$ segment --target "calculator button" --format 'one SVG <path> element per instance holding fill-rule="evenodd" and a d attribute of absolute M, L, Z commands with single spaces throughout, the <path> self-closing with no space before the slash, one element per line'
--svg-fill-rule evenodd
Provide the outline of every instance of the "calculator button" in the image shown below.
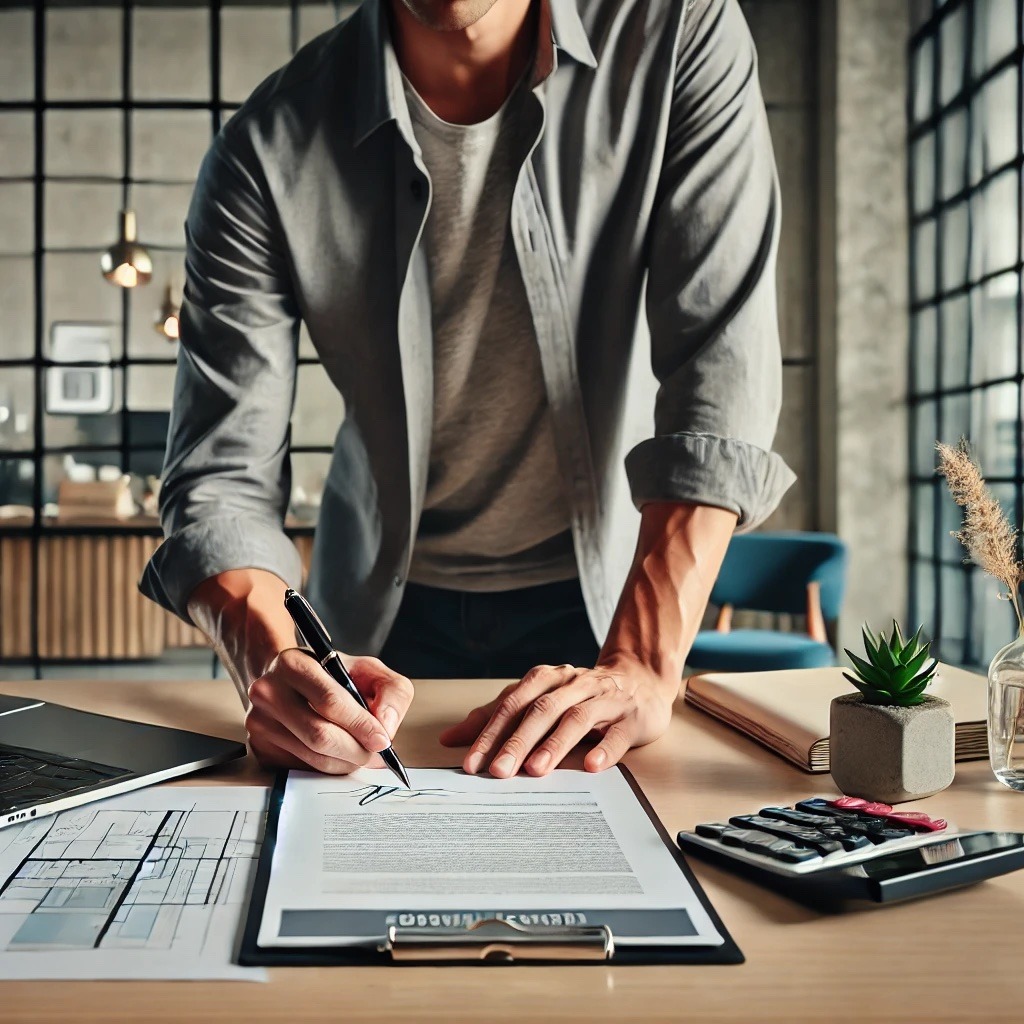
<path fill-rule="evenodd" d="M 720 839 L 725 832 L 729 831 L 731 827 L 727 824 L 723 823 L 706 823 L 697 825 L 694 830 L 697 835 L 707 838 Z"/>
<path fill-rule="evenodd" d="M 762 854 L 785 863 L 798 863 L 820 859 L 819 854 L 813 850 L 793 843 L 785 839 L 774 837 L 766 833 L 753 830 L 737 829 L 729 829 L 722 834 L 721 843 L 730 846 L 737 846 L 747 851 Z"/>
<path fill-rule="evenodd" d="M 778 807 L 767 807 L 761 809 L 759 814 L 764 817 L 781 820 L 792 824 L 813 827 L 835 824 L 837 820 L 829 815 L 819 814 L 812 814 L 790 808 Z"/>
<path fill-rule="evenodd" d="M 792 841 L 811 846 L 825 855 L 843 850 L 847 851 L 868 848 L 873 844 L 864 836 L 848 834 L 838 826 L 825 826 L 817 828 L 795 825 L 766 817 L 752 815 L 730 818 L 731 824 L 741 827 L 754 828 L 779 836 L 790 838 Z"/>

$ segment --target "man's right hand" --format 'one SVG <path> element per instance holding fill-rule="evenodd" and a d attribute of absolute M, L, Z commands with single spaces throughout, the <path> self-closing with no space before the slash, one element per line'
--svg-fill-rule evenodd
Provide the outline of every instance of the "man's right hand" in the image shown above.
<path fill-rule="evenodd" d="M 375 657 L 342 658 L 352 679 L 374 713 L 364 710 L 305 650 L 293 648 L 280 652 L 266 673 L 253 681 L 248 688 L 251 705 L 245 720 L 252 751 L 263 765 L 306 768 L 332 774 L 347 774 L 359 767 L 385 767 L 377 753 L 389 746 L 414 697 L 411 681 L 391 671 Z"/>
<path fill-rule="evenodd" d="M 353 681 L 369 705 L 370 713 L 362 709 L 308 653 L 296 647 L 295 628 L 283 604 L 285 583 L 266 570 L 241 569 L 228 571 L 205 580 L 191 595 L 188 605 L 190 617 L 208 637 L 235 682 L 242 699 L 252 705 L 245 718 L 252 751 L 263 765 L 309 769 L 343 775 L 361 766 L 384 767 L 376 753 L 389 745 L 413 699 L 412 683 L 373 657 L 342 657 Z"/>

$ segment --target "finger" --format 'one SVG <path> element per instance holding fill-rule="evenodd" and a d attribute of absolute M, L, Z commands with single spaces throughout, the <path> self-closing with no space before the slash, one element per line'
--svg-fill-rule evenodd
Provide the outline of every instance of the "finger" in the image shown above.
<path fill-rule="evenodd" d="M 586 771 L 596 772 L 617 764 L 622 758 L 636 743 L 635 727 L 629 719 L 611 724 L 602 739 L 587 755 L 584 760 L 584 767 Z"/>
<path fill-rule="evenodd" d="M 282 768 L 306 770 L 309 766 L 296 757 L 275 744 L 268 738 L 258 735 L 249 737 L 250 750 L 261 766 L 268 769 Z"/>
<path fill-rule="evenodd" d="M 573 706 L 582 704 L 598 694 L 600 684 L 590 674 L 583 674 L 574 680 L 538 696 L 524 713 L 518 725 L 502 744 L 489 769 L 491 773 L 506 779 L 517 773 L 524 760 L 528 758 L 536 746 L 555 728 L 562 718 Z"/>
<path fill-rule="evenodd" d="M 303 746 L 319 754 L 349 762 L 355 765 L 369 765 L 375 756 L 343 728 L 329 721 L 316 712 L 301 694 L 285 685 L 283 680 L 266 678 L 250 686 L 250 699 L 253 707 L 265 718 L 271 719 L 289 731 Z"/>
<path fill-rule="evenodd" d="M 626 710 L 622 702 L 613 698 L 602 697 L 592 699 L 573 705 L 563 715 L 557 726 L 526 761 L 525 769 L 530 775 L 538 776 L 546 774 L 558 766 L 570 751 L 592 730 L 618 720 Z"/>
<path fill-rule="evenodd" d="M 530 670 L 519 684 L 512 686 L 498 703 L 488 721 L 472 745 L 464 761 L 464 768 L 468 774 L 475 774 L 485 762 L 489 760 L 500 745 L 516 727 L 521 716 L 534 700 L 542 694 L 566 683 L 580 670 L 567 664 L 559 666 L 538 666 Z"/>
<path fill-rule="evenodd" d="M 366 710 L 306 652 L 293 649 L 282 653 L 271 667 L 268 677 L 283 677 L 291 688 L 299 692 L 322 718 L 339 726 L 354 737 L 368 751 L 381 751 L 390 745 L 390 738 L 376 718 Z"/>
<path fill-rule="evenodd" d="M 497 702 L 493 701 L 486 705 L 477 708 L 471 711 L 462 722 L 447 728 L 440 733 L 439 740 L 442 745 L 450 747 L 469 745 L 481 732 L 489 720 Z"/>
<path fill-rule="evenodd" d="M 360 692 L 367 696 L 371 712 L 384 727 L 391 738 L 395 735 L 413 700 L 414 690 L 412 682 L 406 677 L 392 670 L 376 657 L 355 657 L 350 660 L 347 666 L 349 673 Z"/>
<path fill-rule="evenodd" d="M 322 754 L 307 747 L 280 723 L 254 706 L 249 712 L 246 719 L 246 728 L 258 749 L 265 743 L 276 747 L 302 762 L 303 766 L 323 773 L 341 775 L 350 773 L 361 766 L 347 761 Z"/>
<path fill-rule="evenodd" d="M 470 711 L 463 721 L 442 731 L 439 738 L 443 745 L 450 746 L 469 745 L 480 733 L 489 720 L 499 702 L 515 689 L 520 683 L 516 682 L 505 686 L 495 699 Z"/>

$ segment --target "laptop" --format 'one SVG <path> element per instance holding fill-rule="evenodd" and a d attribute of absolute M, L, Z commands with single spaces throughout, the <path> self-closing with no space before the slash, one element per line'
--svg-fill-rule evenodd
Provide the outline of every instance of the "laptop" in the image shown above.
<path fill-rule="evenodd" d="M 28 698 L 0 695 L 0 828 L 60 812 L 88 802 L 126 792 L 244 756 L 245 744 L 190 732 L 127 721 Z"/>

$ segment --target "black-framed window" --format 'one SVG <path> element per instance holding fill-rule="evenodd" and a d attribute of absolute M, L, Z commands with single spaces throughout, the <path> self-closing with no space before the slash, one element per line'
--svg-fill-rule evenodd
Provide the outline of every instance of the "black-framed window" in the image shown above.
<path fill-rule="evenodd" d="M 935 472 L 935 439 L 953 443 L 967 436 L 990 484 L 1014 522 L 1021 523 L 1024 510 L 1022 483 L 1021 207 L 1022 187 L 1022 17 L 1019 0 L 937 0 L 910 42 L 909 134 L 910 278 L 912 323 L 910 381 L 911 437 L 911 615 L 938 641 L 942 658 L 955 663 L 982 665 L 1015 633 L 1012 609 L 998 598 L 998 586 L 972 566 L 964 565 L 964 551 L 950 533 L 960 527 L 961 516 Z"/>
<path fill-rule="evenodd" d="M 199 164 L 214 134 L 261 80 L 286 61 L 301 45 L 336 24 L 358 5 L 352 0 L 250 0 L 244 3 L 197 0 L 77 2 L 50 1 L 8 5 L 0 9 L 0 508 L 4 533 L 74 532 L 75 524 L 50 518 L 62 478 L 129 471 L 138 498 L 146 477 L 160 474 L 175 372 L 176 345 L 155 329 L 168 285 L 176 298 L 183 288 L 184 220 Z M 293 420 L 291 531 L 310 533 L 343 406 L 303 329 L 300 341 L 299 396 Z M 120 210 L 135 210 L 139 237 L 154 261 L 153 278 L 147 285 L 124 291 L 101 276 L 99 257 L 118 237 Z M 90 532 L 156 531 L 151 519 L 88 528 Z M 33 610 L 40 592 L 38 543 L 33 544 L 31 591 Z M 83 329 L 101 348 L 81 348 Z M 38 637 L 33 636 L 34 661 L 39 662 Z"/>

